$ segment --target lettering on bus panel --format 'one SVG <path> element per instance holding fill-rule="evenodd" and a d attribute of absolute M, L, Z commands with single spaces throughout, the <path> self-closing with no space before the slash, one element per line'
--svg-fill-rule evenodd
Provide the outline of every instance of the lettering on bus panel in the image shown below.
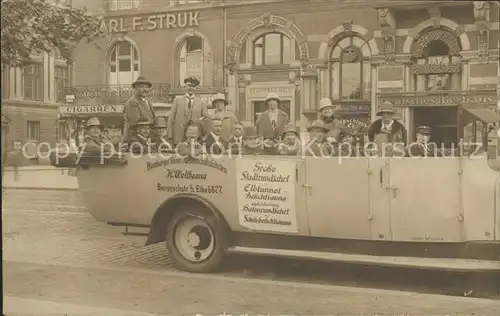
<path fill-rule="evenodd" d="M 96 114 L 94 115 L 105 114 L 122 114 L 124 111 L 124 106 L 118 105 L 106 105 L 84 106 L 80 106 L 74 105 L 76 106 L 60 106 L 58 109 L 59 114 L 64 115 L 76 115 L 80 114 L 85 115 L 89 115 Z"/>
<path fill-rule="evenodd" d="M 294 162 L 286 161 L 267 160 L 263 159 L 257 162 L 255 161 L 241 159 L 236 161 L 237 191 L 237 195 L 239 219 L 239 224 L 243 227 L 253 230 L 260 231 L 285 232 L 294 233 L 298 232 L 297 222 L 295 210 L 295 174 L 296 166 Z"/>
<path fill-rule="evenodd" d="M 210 168 L 215 169 L 227 175 L 227 168 L 213 159 L 207 157 L 203 158 L 185 157 L 187 158 L 181 157 L 175 157 L 174 155 L 170 158 L 146 163 L 146 171 L 148 172 L 152 170 L 156 169 L 160 167 L 165 167 L 173 165 L 191 164 L 192 165 L 201 165 L 206 166 Z"/>

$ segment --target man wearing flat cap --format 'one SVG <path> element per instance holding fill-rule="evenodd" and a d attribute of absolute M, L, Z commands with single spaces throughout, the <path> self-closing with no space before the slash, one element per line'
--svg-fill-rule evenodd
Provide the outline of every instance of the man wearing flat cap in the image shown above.
<path fill-rule="evenodd" d="M 394 119 L 395 112 L 393 103 L 389 101 L 384 101 L 380 106 L 376 116 L 382 117 L 374 122 L 368 127 L 368 135 L 369 141 L 376 145 L 375 148 L 370 149 L 372 152 L 376 150 L 378 155 L 397 156 L 405 156 L 405 151 L 404 147 L 407 141 L 407 132 L 403 124 Z"/>
<path fill-rule="evenodd" d="M 201 100 L 201 98 L 195 95 L 195 91 L 200 82 L 194 77 L 189 77 L 184 80 L 187 90 L 185 94 L 175 98 L 172 104 L 167 126 L 167 136 L 174 147 L 182 141 L 187 126 L 192 123 L 199 124 L 205 118 L 209 118 L 207 104 Z"/>
<path fill-rule="evenodd" d="M 260 115 L 256 123 L 256 127 L 259 135 L 261 137 L 265 140 L 277 140 L 280 138 L 284 131 L 285 126 L 289 123 L 289 118 L 287 113 L 279 109 L 280 97 L 275 93 L 268 93 L 265 102 L 267 103 L 268 109 Z"/>
<path fill-rule="evenodd" d="M 437 145 L 433 142 L 430 142 L 432 130 L 432 128 L 428 126 L 419 126 L 416 130 L 416 142 L 410 144 L 409 153 L 411 157 L 438 157 Z"/>
<path fill-rule="evenodd" d="M 146 119 L 150 122 L 152 122 L 156 116 L 151 103 L 147 98 L 149 91 L 152 86 L 152 84 L 142 76 L 139 76 L 137 80 L 132 84 L 134 91 L 134 96 L 129 99 L 126 104 L 124 114 L 125 114 L 127 135 L 124 135 L 129 142 L 134 135 L 135 135 L 134 126 L 136 126 L 140 118 Z"/>

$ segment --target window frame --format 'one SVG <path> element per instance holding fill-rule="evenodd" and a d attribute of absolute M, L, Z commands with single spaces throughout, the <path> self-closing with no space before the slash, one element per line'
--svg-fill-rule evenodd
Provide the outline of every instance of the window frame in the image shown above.
<path fill-rule="evenodd" d="M 43 62 L 32 61 L 24 64 L 22 68 L 21 74 L 22 86 L 21 84 L 22 91 L 21 95 L 22 95 L 23 100 L 30 101 L 44 101 L 44 83 L 43 79 L 44 75 Z M 26 85 L 27 81 L 26 78 L 27 72 L 26 74 L 27 69 L 36 69 L 39 71 L 28 74 L 31 78 L 32 84 L 31 89 L 32 93 L 31 97 L 26 97 L 26 90 L 27 92 Z"/>
<path fill-rule="evenodd" d="M 27 120 L 26 123 L 26 136 L 29 142 L 30 141 L 40 141 L 41 128 L 41 124 L 40 121 L 31 120 Z M 35 137 L 30 137 L 33 135 L 31 135 L 34 130 Z"/>
<path fill-rule="evenodd" d="M 251 42 L 252 46 L 252 63 L 253 67 L 273 67 L 286 66 L 292 63 L 293 59 L 292 49 L 294 50 L 296 49 L 296 45 L 289 36 L 281 32 L 268 32 L 260 35 Z M 280 35 L 280 63 L 276 64 L 266 64 L 266 36 L 276 34 Z M 256 42 L 262 39 L 262 46 L 261 58 L 262 64 L 260 65 L 256 64 Z M 284 64 L 284 38 L 288 39 L 290 44 L 289 63 Z"/>
<path fill-rule="evenodd" d="M 135 10 L 140 8 L 141 4 L 141 0 L 108 0 L 108 5 L 107 7 L 108 11 L 116 12 L 119 11 Z M 129 6 L 125 7 L 126 3 L 131 3 L 131 4 L 130 8 Z"/>
<path fill-rule="evenodd" d="M 349 34 L 340 38 L 331 49 L 329 55 L 329 89 L 329 95 L 333 102 L 360 102 L 364 103 L 371 102 L 372 96 L 372 84 L 373 80 L 370 66 L 367 73 L 366 72 L 367 63 L 370 63 L 372 55 L 371 49 L 368 41 L 358 34 Z M 360 80 L 359 84 L 360 88 L 360 99 L 349 99 L 349 97 L 343 97 L 342 93 L 344 86 L 342 78 L 344 62 L 343 64 L 344 52 L 348 49 L 355 49 L 358 55 L 358 62 L 360 65 Z M 337 68 L 338 82 L 335 82 L 334 73 L 335 68 Z M 340 53 L 337 58 L 333 55 L 338 47 L 340 49 Z M 335 97 L 335 92 L 334 83 L 337 87 L 338 91 L 338 97 Z M 340 44 L 346 39 L 350 42 L 344 46 Z M 368 55 L 363 53 L 365 46 L 370 54 Z M 356 39 L 361 41 L 364 43 L 358 45 L 355 41 Z M 367 77 L 369 78 L 368 82 L 366 82 Z M 366 87 L 369 91 L 365 91 Z"/>
<path fill-rule="evenodd" d="M 115 85 L 119 86 L 124 85 L 129 85 L 140 75 L 141 71 L 141 57 L 137 45 L 124 37 L 113 42 L 113 44 L 109 47 L 107 55 L 107 85 Z M 132 77 L 131 82 L 121 83 L 120 84 L 119 77 L 120 61 L 128 60 L 130 67 L 130 71 L 122 71 L 125 72 L 130 72 Z M 130 55 L 119 56 L 119 47 L 120 43 L 127 43 L 130 48 Z M 116 83 L 111 84 L 111 79 L 114 75 L 116 78 Z M 111 71 L 112 67 L 115 67 L 115 72 Z M 115 56 L 114 60 L 112 60 L 113 52 Z M 135 66 L 137 66 L 137 70 L 135 70 Z"/>

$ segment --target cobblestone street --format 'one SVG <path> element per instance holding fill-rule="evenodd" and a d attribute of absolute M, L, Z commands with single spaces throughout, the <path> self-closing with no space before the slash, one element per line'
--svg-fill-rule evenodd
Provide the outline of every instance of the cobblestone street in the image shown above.
<path fill-rule="evenodd" d="M 225 312 L 235 314 L 324 314 L 409 314 L 498 315 L 500 301 L 403 292 L 305 283 L 299 275 L 291 282 L 276 281 L 273 275 L 247 273 L 245 265 L 219 274 L 205 275 L 196 275 L 179 272 L 173 268 L 163 244 L 144 247 L 144 237 L 121 235 L 122 228 L 111 227 L 97 222 L 86 213 L 77 192 L 6 190 L 3 197 L 3 231 L 5 315 L 33 315 L 63 313 L 70 315 L 82 314 L 131 315 L 144 315 L 151 313 L 166 315 L 212 315 Z M 292 265 L 289 261 L 276 261 L 284 265 Z"/>

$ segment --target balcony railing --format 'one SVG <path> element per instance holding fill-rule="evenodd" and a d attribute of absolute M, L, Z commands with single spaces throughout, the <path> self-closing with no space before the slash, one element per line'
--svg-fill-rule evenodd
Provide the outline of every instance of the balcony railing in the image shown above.
<path fill-rule="evenodd" d="M 104 104 L 113 105 L 125 104 L 134 94 L 134 89 L 129 85 L 107 85 L 103 86 L 78 86 L 70 88 L 66 88 L 64 92 L 65 95 L 74 95 L 75 99 L 75 104 L 84 105 Z M 171 94 L 170 84 L 153 84 L 149 92 L 148 98 L 154 103 L 171 103 L 173 98 Z"/>

